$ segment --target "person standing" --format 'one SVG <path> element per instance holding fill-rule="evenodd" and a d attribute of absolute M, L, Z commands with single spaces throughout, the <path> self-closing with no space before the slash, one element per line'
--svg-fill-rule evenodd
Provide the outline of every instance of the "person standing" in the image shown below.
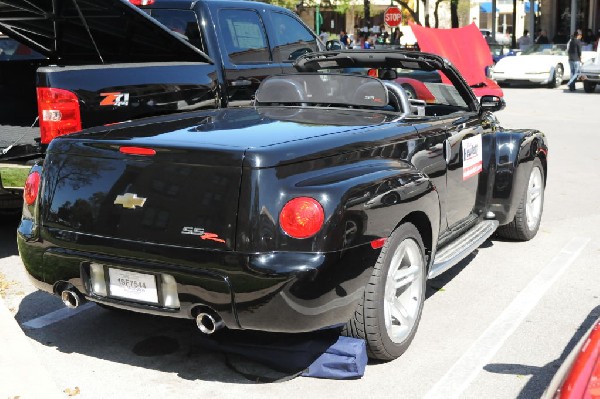
<path fill-rule="evenodd" d="M 581 42 L 582 34 L 581 30 L 577 29 L 569 41 L 567 45 L 567 50 L 569 62 L 571 77 L 568 83 L 569 91 L 575 91 L 575 83 L 577 80 L 580 71 L 581 59 L 582 46 Z"/>
<path fill-rule="evenodd" d="M 344 48 L 349 48 L 350 45 L 352 41 L 351 40 L 348 36 L 345 31 L 342 30 L 340 33 L 340 42 L 346 47 Z"/>
<path fill-rule="evenodd" d="M 535 43 L 538 44 L 549 44 L 549 40 L 547 36 L 546 32 L 547 31 L 541 30 L 538 37 L 536 38 Z"/>
<path fill-rule="evenodd" d="M 523 35 L 517 41 L 520 49 L 523 50 L 527 49 L 532 43 L 532 39 L 529 35 L 529 31 L 525 28 Z"/>
<path fill-rule="evenodd" d="M 401 45 L 401 39 L 403 35 L 403 32 L 397 27 L 396 27 L 393 33 L 392 40 L 392 44 L 395 45 Z"/>

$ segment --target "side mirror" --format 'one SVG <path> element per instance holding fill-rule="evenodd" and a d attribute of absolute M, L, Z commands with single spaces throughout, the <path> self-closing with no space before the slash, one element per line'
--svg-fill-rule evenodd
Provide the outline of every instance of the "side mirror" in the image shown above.
<path fill-rule="evenodd" d="M 493 112 L 499 111 L 505 108 L 506 104 L 505 100 L 501 97 L 493 95 L 483 95 L 480 100 L 481 109 Z"/>
<path fill-rule="evenodd" d="M 340 50 L 342 49 L 342 45 L 340 41 L 338 40 L 330 40 L 326 42 L 326 50 L 331 51 Z"/>

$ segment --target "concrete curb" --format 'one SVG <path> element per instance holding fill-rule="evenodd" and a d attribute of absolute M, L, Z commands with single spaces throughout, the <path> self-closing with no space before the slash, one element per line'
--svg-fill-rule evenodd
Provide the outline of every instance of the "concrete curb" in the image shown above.
<path fill-rule="evenodd" d="M 55 399 L 66 397 L 58 388 L 47 370 L 41 362 L 28 339 L 21 329 L 1 298 L 0 299 L 0 399 L 18 397 L 22 399 L 50 398 Z"/>

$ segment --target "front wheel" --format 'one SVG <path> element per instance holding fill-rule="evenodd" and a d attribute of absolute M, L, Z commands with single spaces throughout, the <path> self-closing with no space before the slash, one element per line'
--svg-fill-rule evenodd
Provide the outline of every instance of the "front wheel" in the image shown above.
<path fill-rule="evenodd" d="M 564 74 L 562 65 L 557 65 L 555 68 L 554 73 L 552 77 L 548 83 L 548 87 L 551 88 L 555 88 L 559 87 L 562 83 L 563 77 Z"/>
<path fill-rule="evenodd" d="M 508 224 L 498 228 L 497 233 L 500 237 L 522 241 L 527 241 L 533 238 L 537 234 L 539 227 L 543 210 L 544 196 L 544 170 L 540 159 L 536 158 L 529 176 L 528 183 L 523 194 L 513 221 Z"/>
<path fill-rule="evenodd" d="M 361 301 L 352 319 L 348 322 L 343 331 L 345 335 L 366 340 L 369 358 L 379 360 L 392 360 L 404 353 L 414 338 L 421 315 L 425 296 L 426 266 L 424 247 L 420 234 L 414 225 L 407 222 L 396 229 L 388 239 L 380 255 Z"/>

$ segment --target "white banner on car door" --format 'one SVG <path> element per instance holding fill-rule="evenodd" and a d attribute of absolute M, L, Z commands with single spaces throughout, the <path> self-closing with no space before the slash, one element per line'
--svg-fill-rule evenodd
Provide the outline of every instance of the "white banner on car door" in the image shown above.
<path fill-rule="evenodd" d="M 482 140 L 481 135 L 477 135 L 464 140 L 463 141 L 463 180 L 467 180 L 469 178 L 478 174 L 482 171 Z"/>

